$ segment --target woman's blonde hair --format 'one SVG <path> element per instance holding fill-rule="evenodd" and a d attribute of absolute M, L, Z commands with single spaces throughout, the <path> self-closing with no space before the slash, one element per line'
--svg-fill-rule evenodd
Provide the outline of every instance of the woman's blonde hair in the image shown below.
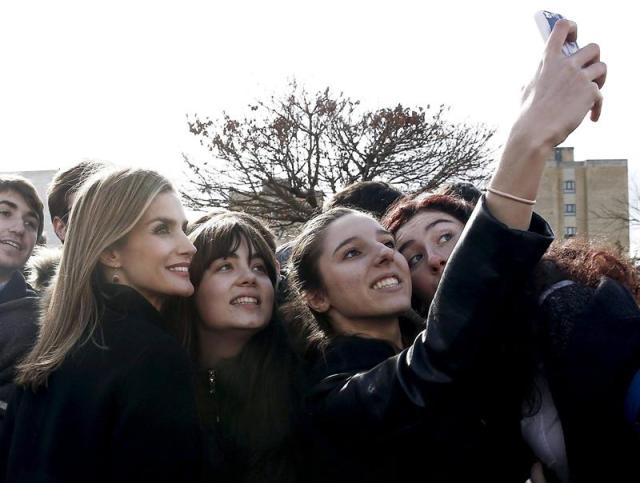
<path fill-rule="evenodd" d="M 16 382 L 34 389 L 46 384 L 49 374 L 58 368 L 75 345 L 89 341 L 100 323 L 101 300 L 100 289 L 104 282 L 99 262 L 100 256 L 105 250 L 123 243 L 128 234 L 140 219 L 158 194 L 174 190 L 169 181 L 157 172 L 149 170 L 128 168 L 106 170 L 87 180 L 78 193 L 71 212 L 68 230 L 56 279 L 51 288 L 51 292 L 41 314 L 39 334 L 35 346 L 18 367 Z"/>

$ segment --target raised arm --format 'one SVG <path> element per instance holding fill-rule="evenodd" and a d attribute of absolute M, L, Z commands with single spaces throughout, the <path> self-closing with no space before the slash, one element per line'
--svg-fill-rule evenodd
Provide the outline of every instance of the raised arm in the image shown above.
<path fill-rule="evenodd" d="M 600 89 L 604 83 L 607 70 L 606 65 L 600 61 L 600 50 L 596 44 L 589 44 L 567 58 L 562 52 L 562 46 L 566 40 L 575 41 L 577 33 L 576 24 L 567 20 L 560 20 L 556 24 L 548 40 L 542 60 L 534 77 L 524 93 L 521 113 L 512 128 L 498 167 L 489 185 L 495 190 L 528 200 L 536 199 L 545 162 L 553 147 L 559 144 L 580 125 L 586 114 L 591 110 L 591 121 L 597 121 L 600 115 L 602 104 Z M 490 192 L 487 195 L 487 207 L 497 219 L 512 228 L 527 229 L 530 222 L 533 206 Z"/>
<path fill-rule="evenodd" d="M 533 215 L 532 206 L 512 197 L 532 200 L 536 197 L 545 161 L 552 147 L 561 142 L 580 124 L 586 113 L 592 110 L 592 120 L 598 119 L 601 103 L 600 91 L 607 68 L 600 62 L 597 45 L 589 45 L 570 57 L 564 57 L 560 49 L 565 40 L 575 38 L 575 23 L 558 22 L 550 38 L 541 64 L 525 95 L 522 111 L 513 128 L 492 183 L 494 189 L 511 196 L 490 193 L 478 205 L 448 263 L 429 313 L 426 330 L 421 333 L 410 348 L 367 371 L 355 371 L 331 375 L 315 386 L 310 398 L 312 411 L 327 425 L 345 425 L 372 433 L 402 428 L 416 418 L 439 414 L 428 409 L 445 408 L 460 384 L 471 373 L 488 335 L 497 323 L 496 310 L 511 290 L 517 289 L 536 264 L 552 240 L 551 230 L 541 217 Z"/>

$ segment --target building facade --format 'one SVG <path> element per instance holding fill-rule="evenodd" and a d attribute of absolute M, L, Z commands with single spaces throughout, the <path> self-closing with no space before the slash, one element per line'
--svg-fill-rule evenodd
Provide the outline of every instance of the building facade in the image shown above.
<path fill-rule="evenodd" d="M 574 151 L 572 147 L 554 148 L 552 159 L 547 161 L 535 210 L 548 220 L 554 230 L 557 238 L 567 238 L 577 236 L 598 240 L 615 245 L 628 252 L 629 248 L 629 229 L 628 216 L 629 208 L 627 159 L 601 159 L 581 161 L 574 161 Z"/>

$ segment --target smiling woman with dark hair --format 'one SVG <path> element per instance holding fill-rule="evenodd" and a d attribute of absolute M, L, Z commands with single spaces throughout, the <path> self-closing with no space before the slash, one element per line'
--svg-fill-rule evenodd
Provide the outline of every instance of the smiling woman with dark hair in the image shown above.
<path fill-rule="evenodd" d="M 275 303 L 275 288 L 278 275 L 272 236 L 258 220 L 243 213 L 225 212 L 201 219 L 190 234 L 190 238 L 198 250 L 191 265 L 190 277 L 195 289 L 194 296 L 177 307 L 176 330 L 197 366 L 197 399 L 200 416 L 207 443 L 206 478 L 210 481 L 276 481 L 280 482 L 297 481 L 298 470 L 293 430 L 296 415 L 297 363 L 282 324 L 274 315 Z"/>
<path fill-rule="evenodd" d="M 475 209 L 434 293 L 425 329 L 412 341 L 403 336 L 399 317 L 410 307 L 411 279 L 408 264 L 397 250 L 393 235 L 371 217 L 348 209 L 331 210 L 309 221 L 294 243 L 288 269 L 294 300 L 287 320 L 304 346 L 312 382 L 306 398 L 310 430 L 317 445 L 313 454 L 319 481 L 525 481 L 530 467 L 492 452 L 481 415 L 484 395 L 475 382 L 488 377 L 481 363 L 497 326 L 496 308 L 530 274 L 552 239 L 548 224 L 531 213 L 549 150 L 579 125 L 587 112 L 593 108 L 592 119 L 597 119 L 601 103 L 594 79 L 601 85 L 606 69 L 591 49 L 583 49 L 568 60 L 560 50 L 565 40 L 575 38 L 575 23 L 559 21 L 550 37 L 543 64 L 526 93 L 521 114 L 514 125 L 487 193 Z"/>

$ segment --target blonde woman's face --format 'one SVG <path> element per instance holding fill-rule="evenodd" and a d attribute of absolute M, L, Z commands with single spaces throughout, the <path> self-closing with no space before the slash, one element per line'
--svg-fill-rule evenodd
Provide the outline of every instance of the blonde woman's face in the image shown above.
<path fill-rule="evenodd" d="M 187 221 L 181 204 L 174 192 L 166 192 L 158 195 L 127 237 L 123 246 L 112 251 L 116 262 L 110 266 L 115 268 L 119 283 L 133 287 L 157 308 L 161 306 L 163 299 L 167 296 L 190 296 L 194 290 L 189 277 L 189 267 L 196 250 L 185 234 Z"/>

